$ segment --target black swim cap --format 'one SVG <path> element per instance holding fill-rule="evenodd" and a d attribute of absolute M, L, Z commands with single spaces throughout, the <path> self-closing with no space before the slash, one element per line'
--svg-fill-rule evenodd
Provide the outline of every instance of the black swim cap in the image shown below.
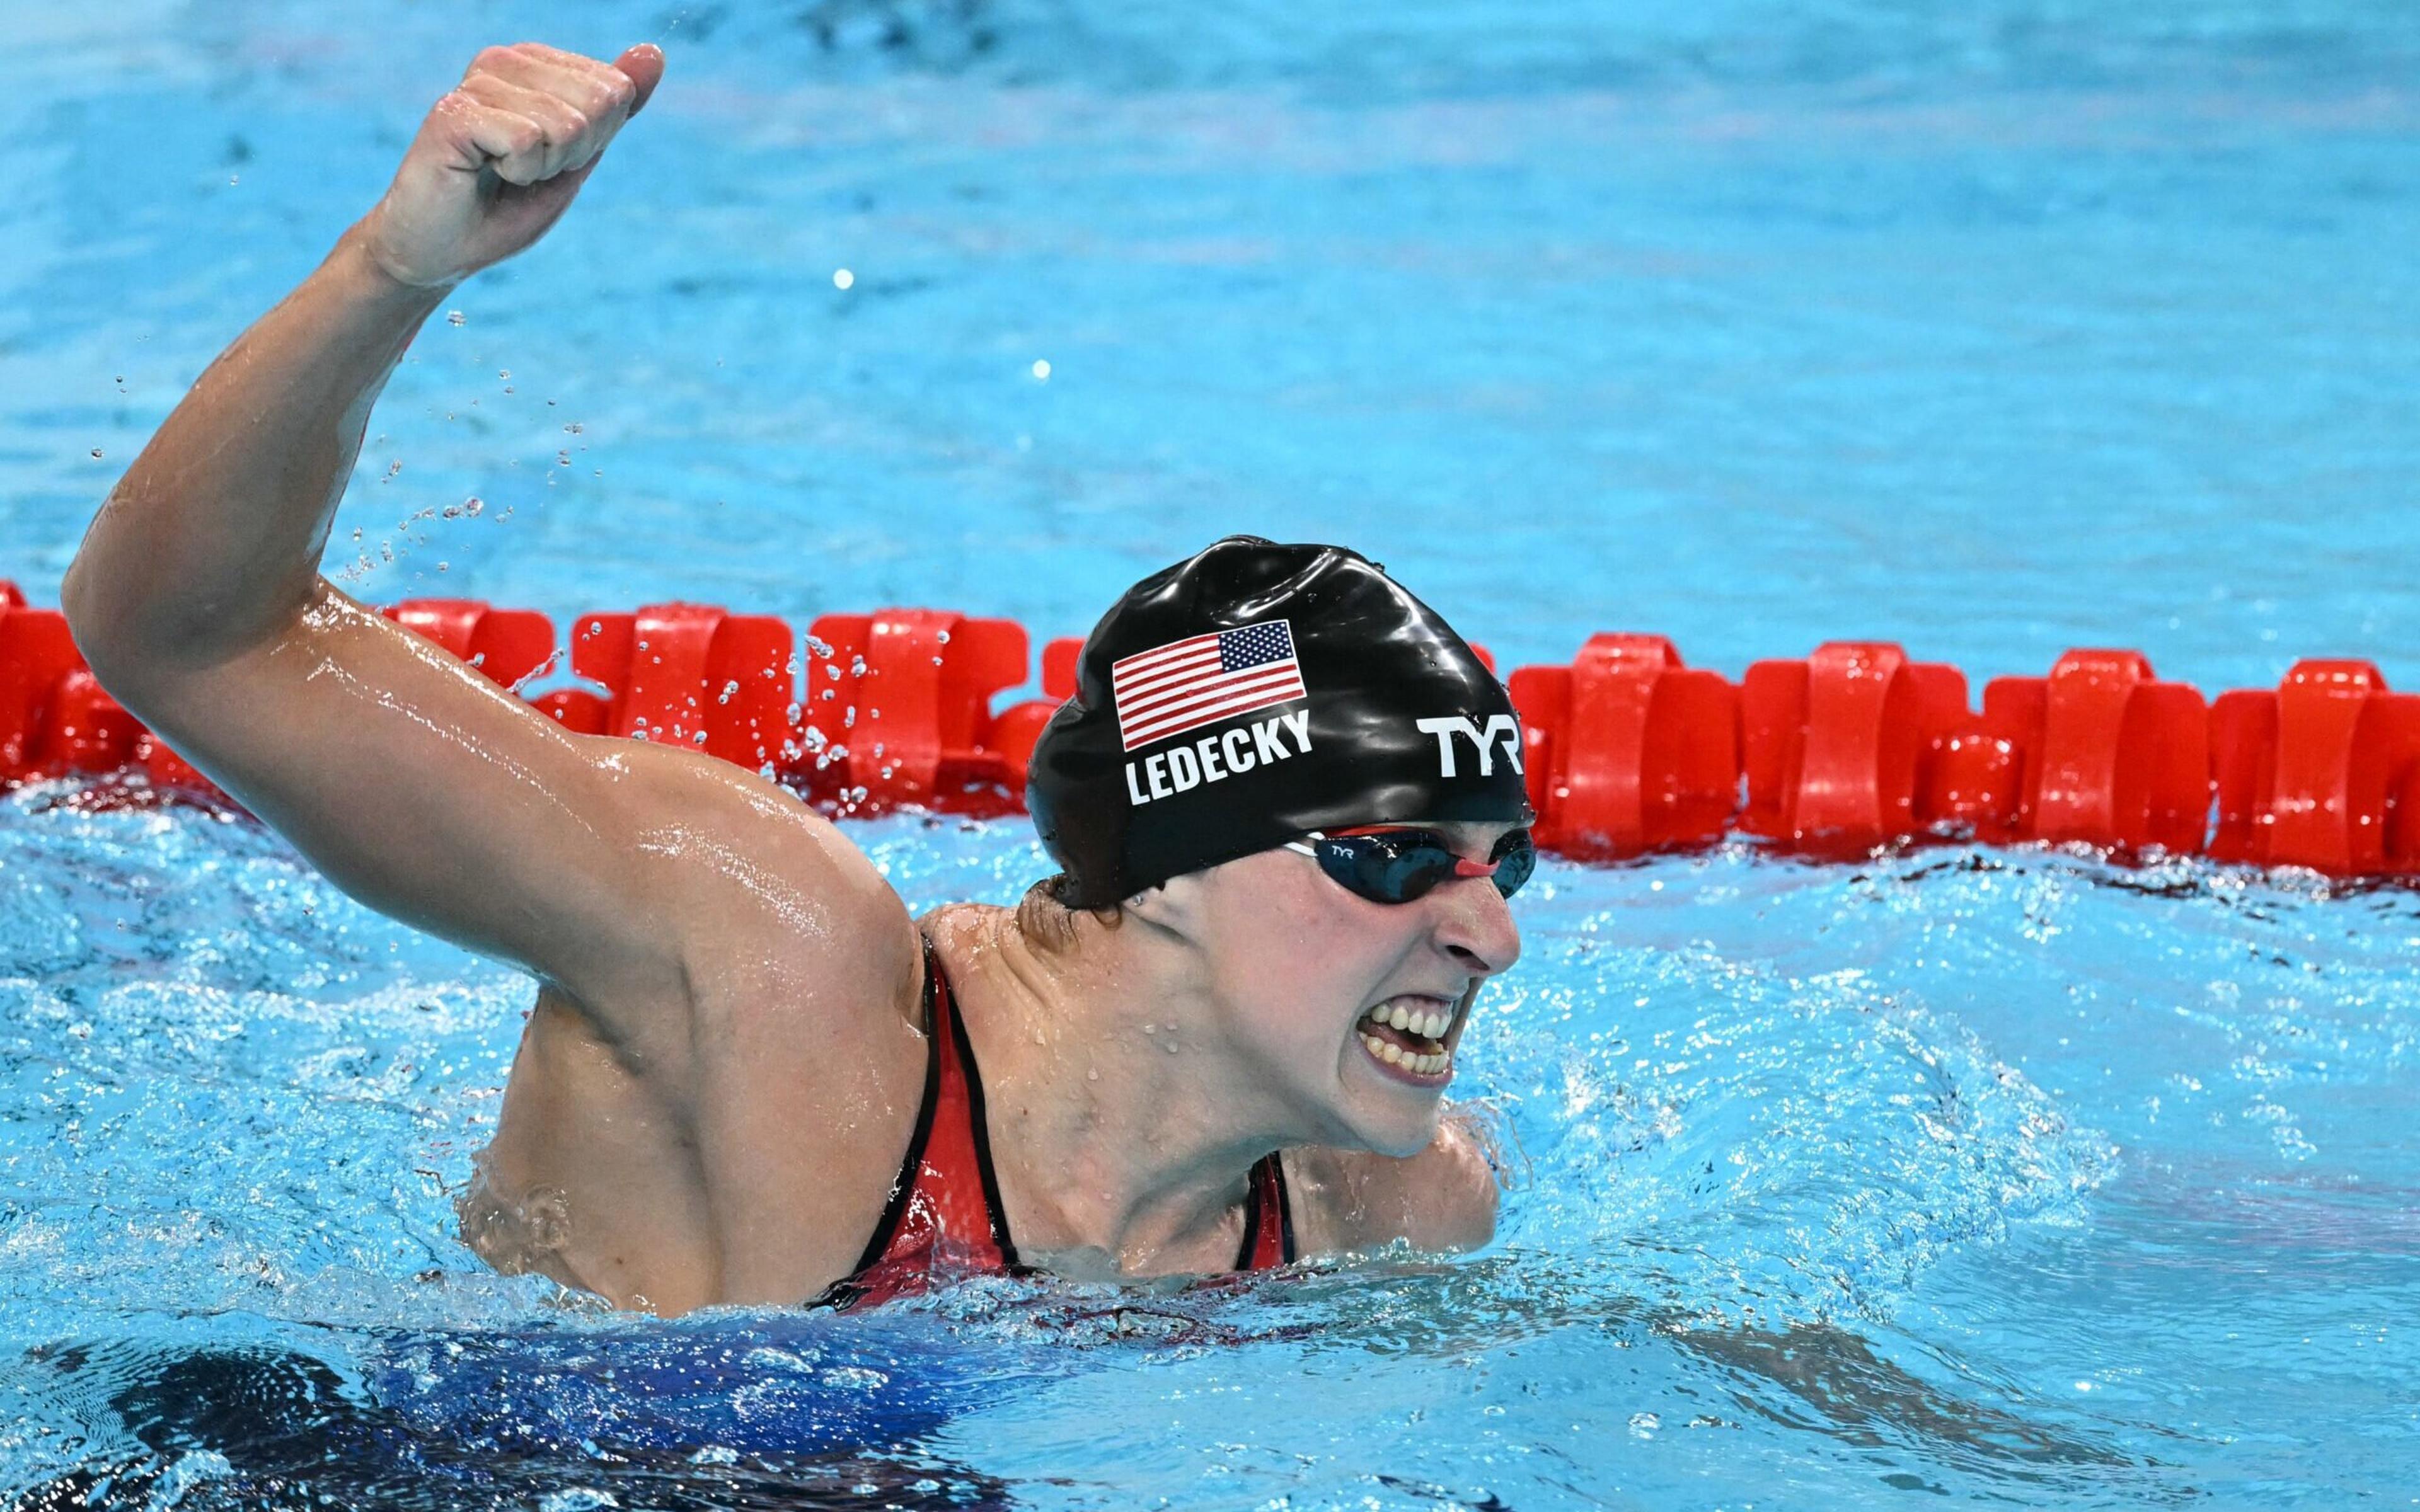
<path fill-rule="evenodd" d="M 1361 556 L 1340 548 L 1233 536 L 1135 585 L 1098 623 L 1081 649 L 1077 694 L 1054 714 L 1032 754 L 1027 802 L 1045 845 L 1064 872 L 1056 893 L 1070 907 L 1105 907 L 1170 878 L 1271 848 L 1311 831 L 1408 821 L 1528 823 L 1519 728 L 1504 687 L 1445 621 Z"/>

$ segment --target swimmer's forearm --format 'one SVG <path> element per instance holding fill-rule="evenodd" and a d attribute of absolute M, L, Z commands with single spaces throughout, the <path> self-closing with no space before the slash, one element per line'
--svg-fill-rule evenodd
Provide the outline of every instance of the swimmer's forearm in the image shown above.
<path fill-rule="evenodd" d="M 316 568 L 375 398 L 413 333 L 456 282 L 530 245 L 566 210 L 622 123 L 644 101 L 662 73 L 662 54 L 649 45 L 628 49 L 611 65 L 530 42 L 483 51 L 459 84 L 430 110 L 380 203 L 298 289 L 242 335 L 196 382 L 111 495 L 84 543 L 61 593 L 78 642 L 96 671 L 121 699 L 157 671 L 170 680 L 275 640 L 322 592 Z"/>
<path fill-rule="evenodd" d="M 112 492 L 70 569 L 61 595 L 80 645 L 106 679 L 138 677 L 147 665 L 207 666 L 280 633 L 311 601 L 330 523 L 358 453 L 372 405 L 411 337 L 451 286 L 411 287 L 389 276 L 369 255 L 357 229 L 295 291 L 241 335 L 204 373 Z"/>

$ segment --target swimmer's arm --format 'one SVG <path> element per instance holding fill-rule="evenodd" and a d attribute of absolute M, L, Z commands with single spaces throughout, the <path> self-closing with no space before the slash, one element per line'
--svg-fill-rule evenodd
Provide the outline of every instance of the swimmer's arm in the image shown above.
<path fill-rule="evenodd" d="M 562 213 L 611 138 L 660 73 L 660 55 L 628 54 L 619 67 L 529 48 L 489 50 L 429 114 L 383 198 L 302 285 L 239 338 L 201 376 L 116 486 L 98 517 L 64 585 L 62 597 L 86 656 L 131 685 L 153 666 L 167 671 L 219 663 L 279 639 L 328 592 L 316 571 L 374 402 L 419 326 L 461 279 L 534 241 Z"/>
<path fill-rule="evenodd" d="M 103 686 L 356 897 L 426 929 L 538 971 L 593 1008 L 675 995 L 688 924 L 666 898 L 666 879 L 712 871 L 716 846 L 745 834 L 752 860 L 836 895 L 844 916 L 869 886 L 845 842 L 756 779 L 689 753 L 570 736 L 453 657 L 355 604 L 316 570 L 373 400 L 406 344 L 453 279 L 541 234 L 641 89 L 618 68 L 515 50 L 482 61 L 431 116 L 383 202 L 302 285 L 241 337 L 204 375 L 112 494 L 69 573 L 61 596 L 78 641 Z M 584 137 L 564 123 L 575 97 L 596 114 Z M 490 112 L 473 96 L 514 102 L 516 111 Z M 661 65 L 637 60 L 645 83 Z"/>
<path fill-rule="evenodd" d="M 1305 1254 L 1370 1251 L 1402 1241 L 1423 1252 L 1468 1251 L 1481 1248 L 1493 1239 L 1500 1190 L 1495 1172 L 1478 1140 L 1450 1117 L 1424 1150 L 1402 1160 L 1370 1152 L 1320 1149 L 1288 1150 L 1288 1174 L 1297 1180 L 1297 1236 Z"/>

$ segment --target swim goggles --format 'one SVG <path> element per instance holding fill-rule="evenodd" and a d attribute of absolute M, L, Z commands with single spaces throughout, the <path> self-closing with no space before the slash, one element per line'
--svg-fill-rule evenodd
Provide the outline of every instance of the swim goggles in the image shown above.
<path fill-rule="evenodd" d="M 1497 841 L 1487 862 L 1478 862 L 1457 854 L 1443 835 L 1422 828 L 1388 826 L 1325 833 L 1313 831 L 1283 847 L 1314 857 L 1328 877 L 1360 897 L 1383 904 L 1400 904 L 1418 900 L 1450 878 L 1488 877 L 1502 897 L 1511 898 L 1531 877 L 1537 854 L 1528 827 L 1510 830 Z"/>

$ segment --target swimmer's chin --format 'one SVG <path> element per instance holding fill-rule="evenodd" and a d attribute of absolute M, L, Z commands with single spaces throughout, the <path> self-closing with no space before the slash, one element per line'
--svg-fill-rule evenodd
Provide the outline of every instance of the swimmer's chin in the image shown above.
<path fill-rule="evenodd" d="M 1423 1133 L 1397 1139 L 1367 1138 L 1363 1143 L 1370 1153 L 1390 1160 L 1408 1160 L 1422 1153 L 1434 1140 L 1437 1125 L 1433 1120 Z"/>
<path fill-rule="evenodd" d="M 1373 1128 L 1367 1120 L 1356 1119 L 1353 1123 L 1353 1137 L 1338 1142 L 1342 1148 L 1357 1149 L 1387 1159 L 1403 1160 L 1420 1154 L 1434 1142 L 1444 1119 L 1444 1103 L 1433 1094 L 1423 1115 L 1408 1123 L 1390 1123 Z"/>

